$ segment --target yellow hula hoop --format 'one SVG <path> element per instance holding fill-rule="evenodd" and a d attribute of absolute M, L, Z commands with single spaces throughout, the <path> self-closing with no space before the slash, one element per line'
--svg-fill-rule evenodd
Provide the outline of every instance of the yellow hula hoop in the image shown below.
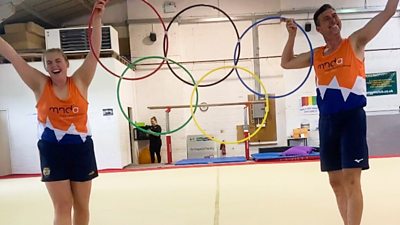
<path fill-rule="evenodd" d="M 191 96 L 190 101 L 190 106 L 191 116 L 195 124 L 202 134 L 212 140 L 220 144 L 238 144 L 246 141 L 250 139 L 258 133 L 262 128 L 262 126 L 260 126 L 249 136 L 240 140 L 234 141 L 222 141 L 208 134 L 199 124 L 194 114 L 194 108 L 192 103 L 195 92 L 201 82 L 207 77 L 211 74 L 219 70 L 226 69 L 230 69 L 234 68 L 239 69 L 249 74 L 260 84 L 265 96 L 266 96 L 265 101 L 265 103 L 266 107 L 264 116 L 261 124 L 265 124 L 268 115 L 269 109 L 268 97 L 266 89 L 263 83 L 262 82 L 255 73 L 250 71 L 247 69 L 243 67 L 237 66 L 223 66 L 214 69 L 208 72 L 199 79 L 194 86 Z"/>

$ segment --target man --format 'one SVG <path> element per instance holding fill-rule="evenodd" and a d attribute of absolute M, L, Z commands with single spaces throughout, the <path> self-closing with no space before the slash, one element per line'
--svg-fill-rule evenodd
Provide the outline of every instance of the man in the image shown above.
<path fill-rule="evenodd" d="M 395 14 L 399 0 L 388 0 L 385 9 L 374 17 L 362 28 L 354 32 L 347 38 L 342 38 L 341 33 L 342 24 L 334 8 L 328 4 L 324 5 L 315 12 L 314 17 L 316 29 L 324 38 L 326 45 L 315 49 L 314 54 L 314 67 L 316 75 L 317 93 L 317 101 L 320 112 L 319 129 L 320 136 L 321 170 L 328 172 L 330 183 L 335 194 L 339 210 L 345 225 L 360 225 L 363 211 L 363 199 L 360 181 L 362 169 L 369 169 L 368 158 L 368 149 L 366 141 L 366 117 L 363 108 L 366 104 L 366 87 L 364 61 L 365 46 L 374 38 L 391 17 Z M 293 50 L 297 28 L 292 19 L 286 19 L 286 25 L 289 37 L 283 52 L 281 62 L 282 67 L 286 69 L 295 69 L 309 66 L 311 56 L 310 52 L 305 53 L 295 56 Z"/>

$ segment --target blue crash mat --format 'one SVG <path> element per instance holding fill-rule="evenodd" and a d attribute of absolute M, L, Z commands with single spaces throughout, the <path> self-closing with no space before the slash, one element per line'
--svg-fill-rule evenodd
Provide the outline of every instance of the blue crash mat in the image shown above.
<path fill-rule="evenodd" d="M 198 164 L 202 164 L 221 163 L 240 162 L 245 162 L 247 158 L 243 157 L 221 157 L 219 158 L 207 158 L 189 159 L 181 160 L 176 162 L 175 165 L 183 165 Z"/>
<path fill-rule="evenodd" d="M 283 160 L 281 161 L 290 160 L 301 160 L 314 159 L 318 159 L 319 157 L 319 152 L 313 152 L 307 155 L 303 155 L 287 156 L 282 155 L 282 153 L 278 152 L 269 152 L 267 153 L 260 153 L 252 154 L 252 158 L 256 161 L 267 160 L 273 161 L 274 160 Z"/>

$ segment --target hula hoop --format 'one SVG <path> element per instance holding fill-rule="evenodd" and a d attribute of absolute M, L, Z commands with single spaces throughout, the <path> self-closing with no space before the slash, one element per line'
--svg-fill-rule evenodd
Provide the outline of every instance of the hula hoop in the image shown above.
<path fill-rule="evenodd" d="M 314 57 L 314 51 L 310 40 L 307 34 L 303 28 L 297 23 L 295 22 L 296 26 L 303 32 L 308 42 L 308 44 L 310 48 L 310 55 L 311 53 L 310 64 L 309 69 L 306 77 L 305 78 L 301 83 L 301 84 L 291 91 L 285 94 L 273 96 L 268 96 L 268 98 L 282 98 L 292 94 L 301 88 L 305 83 L 309 77 L 311 73 L 313 65 Z M 283 17 L 277 16 L 274 16 L 270 17 L 266 17 L 254 23 L 244 31 L 238 40 L 238 41 L 236 45 L 234 53 L 234 63 L 235 67 L 237 65 L 239 60 L 239 56 L 237 56 L 237 50 L 239 45 L 240 48 L 240 42 L 246 33 L 251 29 L 262 22 L 269 20 L 276 19 L 280 19 L 278 20 L 286 19 Z M 250 91 L 256 95 L 261 97 L 265 97 L 266 96 L 261 93 L 259 93 L 250 88 L 243 80 L 240 76 L 238 71 L 235 68 L 235 71 L 241 83 Z"/>
<path fill-rule="evenodd" d="M 174 16 L 170 22 L 167 27 L 166 32 L 168 32 L 172 24 L 180 15 L 181 14 L 190 9 L 197 7 L 207 7 L 212 8 L 218 11 L 223 14 L 229 20 L 233 27 L 235 31 L 237 37 L 239 40 L 239 33 L 237 28 L 235 24 L 231 18 L 227 13 L 215 6 L 206 4 L 198 4 L 187 7 L 179 12 Z M 221 79 L 213 83 L 202 85 L 197 86 L 199 87 L 207 87 L 215 85 L 223 81 L 229 77 L 235 69 L 231 68 L 233 69 L 226 75 Z M 166 63 L 168 67 L 175 77 L 179 79 L 181 81 L 189 85 L 194 86 L 194 84 L 188 82 L 177 75 L 168 62 L 166 62 Z M 167 57 L 167 53 L 168 47 L 167 49 L 165 44 L 167 36 L 164 36 L 164 41 L 163 46 L 164 52 L 164 56 Z M 238 51 L 238 56 L 240 56 L 240 45 Z"/>
<path fill-rule="evenodd" d="M 169 61 L 177 65 L 185 71 L 191 78 L 194 83 L 195 83 L 195 81 L 193 77 L 187 69 L 180 64 L 170 59 L 164 57 L 158 56 L 146 56 L 148 57 L 144 57 L 140 58 L 129 64 L 128 64 L 126 68 L 121 75 L 117 85 L 117 99 L 119 107 L 121 111 L 124 116 L 129 122 L 131 124 L 137 128 L 139 130 L 145 133 L 159 136 L 160 135 L 164 135 L 173 133 L 180 130 L 181 129 L 188 124 L 196 110 L 197 110 L 198 104 L 198 92 L 196 88 L 196 101 L 195 108 L 193 113 L 185 123 L 179 127 L 173 130 L 164 132 L 152 132 L 154 131 L 144 129 L 139 126 L 134 122 L 132 121 L 124 110 L 121 103 L 120 96 L 120 86 L 121 82 L 123 79 L 123 77 L 128 70 L 129 69 L 136 64 L 147 59 L 162 59 L 165 61 Z"/>
<path fill-rule="evenodd" d="M 254 72 L 252 72 L 247 69 L 243 67 L 235 66 L 223 66 L 214 69 L 208 72 L 200 78 L 200 79 L 195 85 L 191 95 L 190 101 L 190 105 L 191 115 L 195 124 L 200 131 L 201 131 L 203 135 L 216 142 L 220 144 L 238 144 L 248 140 L 254 136 L 261 130 L 262 126 L 260 126 L 249 136 L 240 140 L 234 141 L 222 141 L 209 135 L 198 123 L 194 115 L 195 111 L 193 108 L 192 102 L 194 94 L 197 89 L 197 86 L 208 76 L 214 72 L 223 69 L 231 68 L 243 70 L 244 71 L 251 75 L 255 79 L 259 82 L 266 96 L 267 92 L 266 89 L 264 85 Z M 268 98 L 265 98 L 265 103 L 266 107 L 264 116 L 262 121 L 261 124 L 265 123 L 268 115 L 269 109 L 269 105 Z"/>
<path fill-rule="evenodd" d="M 109 69 L 104 65 L 94 51 L 92 43 L 92 24 L 93 20 L 94 12 L 97 9 L 94 9 L 91 14 L 88 25 L 88 39 L 90 50 L 93 54 L 98 63 L 109 73 L 114 76 L 119 78 L 120 76 Z M 164 52 L 168 52 L 168 37 L 166 31 L 166 27 L 164 22 L 161 16 L 155 8 L 149 3 L 145 0 L 141 0 L 143 2 L 149 6 L 157 15 L 157 16 L 163 27 L 165 32 L 164 39 L 164 45 L 166 45 L 165 49 L 164 47 Z M 140 80 L 148 77 L 154 74 L 159 70 L 161 69 L 165 62 L 165 60 L 163 60 L 160 64 L 155 70 L 148 74 L 140 77 L 131 78 L 127 78 L 125 77 L 122 79 L 129 80 Z"/>

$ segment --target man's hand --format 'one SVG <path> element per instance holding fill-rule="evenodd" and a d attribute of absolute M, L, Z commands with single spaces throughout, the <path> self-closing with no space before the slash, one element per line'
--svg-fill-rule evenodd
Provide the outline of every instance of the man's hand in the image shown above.
<path fill-rule="evenodd" d="M 281 22 L 286 22 L 286 27 L 288 31 L 289 35 L 294 36 L 296 36 L 297 30 L 297 26 L 295 22 L 294 23 L 294 19 L 290 18 L 282 18 Z"/>

